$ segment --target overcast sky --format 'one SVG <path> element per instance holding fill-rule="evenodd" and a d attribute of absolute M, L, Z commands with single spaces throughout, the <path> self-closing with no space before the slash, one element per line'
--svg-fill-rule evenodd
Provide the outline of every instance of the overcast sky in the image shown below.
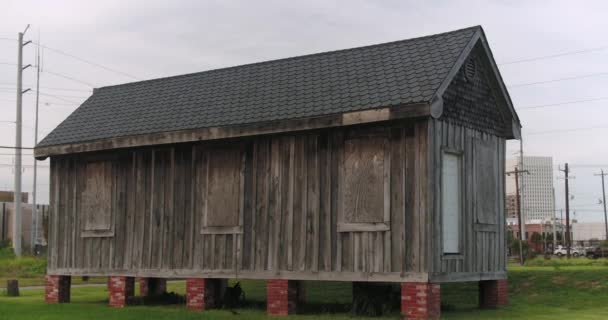
<path fill-rule="evenodd" d="M 14 121 L 15 115 L 16 41 L 11 41 L 28 23 L 32 25 L 25 38 L 37 41 L 39 33 L 42 44 L 73 56 L 67 56 L 49 49 L 45 51 L 41 81 L 40 138 L 45 135 L 76 108 L 91 92 L 94 87 L 200 71 L 291 56 L 379 43 L 438 33 L 474 25 L 482 25 L 506 83 L 516 108 L 608 97 L 608 18 L 608 2 L 602 1 L 517 1 L 169 1 L 50 1 L 4 0 L 0 14 L 0 71 L 0 145 L 14 145 L 14 125 L 5 121 Z M 605 138 L 608 133 L 608 99 L 519 111 L 524 133 L 524 152 L 529 155 L 553 156 L 555 165 L 571 162 L 576 180 L 572 181 L 573 207 L 579 209 L 577 216 L 580 220 L 603 220 L 597 200 L 601 195 L 600 179 L 591 175 L 608 162 Z M 33 146 L 34 94 L 30 92 L 24 97 L 24 146 Z M 0 189 L 13 189 L 13 170 L 5 164 L 13 163 L 12 151 L 0 149 Z M 48 202 L 48 162 L 41 162 L 39 196 L 42 202 Z M 512 64 L 502 64 L 523 59 L 605 47 L 591 52 Z M 25 47 L 24 64 L 34 64 L 35 45 Z M 24 85 L 35 85 L 35 73 L 33 67 L 24 72 Z M 31 166 L 26 166 L 24 174 L 24 191 L 31 191 Z M 588 75 L 592 76 L 577 79 L 522 86 L 516 85 Z M 556 180 L 559 209 L 563 202 L 563 181 Z M 122 72 L 113 72 L 82 62 L 77 57 Z M 600 127 L 601 128 L 539 134 L 546 131 Z M 509 143 L 508 155 L 513 157 L 519 143 Z M 33 158 L 27 155 L 23 163 L 31 165 Z M 582 164 L 598 166 L 582 168 Z"/>

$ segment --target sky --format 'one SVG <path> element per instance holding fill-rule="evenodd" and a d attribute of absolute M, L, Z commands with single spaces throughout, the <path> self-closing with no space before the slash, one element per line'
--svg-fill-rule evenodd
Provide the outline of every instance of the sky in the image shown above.
<path fill-rule="evenodd" d="M 17 34 L 31 23 L 25 39 L 44 45 L 40 88 L 40 140 L 91 94 L 92 88 L 306 54 L 386 42 L 433 34 L 476 25 L 482 26 L 523 125 L 524 155 L 553 156 L 555 168 L 556 208 L 563 208 L 563 180 L 558 180 L 558 165 L 568 162 L 576 179 L 571 180 L 572 208 L 578 209 L 576 218 L 581 221 L 602 221 L 601 179 L 592 175 L 603 168 L 608 171 L 608 150 L 604 148 L 608 127 L 608 36 L 607 1 L 441 1 L 336 1 L 322 0 L 294 1 L 139 1 L 3 0 L 3 9 L 0 13 L 0 145 L 14 145 L 15 94 Z M 34 143 L 35 93 L 30 91 L 24 96 L 23 115 L 23 145 L 30 148 Z M 11 190 L 13 186 L 13 150 L 0 149 L 0 190 Z M 39 162 L 38 198 L 43 204 L 48 202 L 48 161 Z M 31 192 L 33 156 L 26 150 L 23 186 L 24 191 Z M 36 45 L 27 45 L 24 50 L 24 64 L 35 64 Z M 35 68 L 24 70 L 24 88 L 35 88 Z M 508 143 L 507 157 L 516 157 L 520 142 L 512 141 Z M 548 104 L 561 105 L 529 109 L 533 107 Z M 574 51 L 584 52 L 551 57 Z M 581 100 L 593 100 L 566 104 L 561 103 Z"/>

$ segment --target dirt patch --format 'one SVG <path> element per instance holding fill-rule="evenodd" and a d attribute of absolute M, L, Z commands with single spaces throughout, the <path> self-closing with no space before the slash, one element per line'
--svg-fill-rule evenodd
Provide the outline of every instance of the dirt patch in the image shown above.
<path fill-rule="evenodd" d="M 552 278 L 552 283 L 558 285 L 562 285 L 566 283 L 568 278 L 565 276 L 556 276 Z"/>
<path fill-rule="evenodd" d="M 576 281 L 574 285 L 575 285 L 576 288 L 581 289 L 601 289 L 602 287 L 602 283 L 599 281 L 594 281 L 596 280 L 592 281 Z"/>

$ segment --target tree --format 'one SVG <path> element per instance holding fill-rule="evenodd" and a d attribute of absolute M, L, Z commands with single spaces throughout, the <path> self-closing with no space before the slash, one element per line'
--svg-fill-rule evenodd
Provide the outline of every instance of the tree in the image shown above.
<path fill-rule="evenodd" d="M 543 240 L 541 234 L 540 234 L 537 232 L 533 232 L 533 233 L 530 240 L 534 245 L 535 249 Z"/>

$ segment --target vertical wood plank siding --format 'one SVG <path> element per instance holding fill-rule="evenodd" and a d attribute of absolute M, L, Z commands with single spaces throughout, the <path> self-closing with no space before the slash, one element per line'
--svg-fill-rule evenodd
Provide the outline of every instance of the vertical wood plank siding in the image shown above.
<path fill-rule="evenodd" d="M 506 271 L 506 252 L 504 199 L 505 187 L 505 139 L 461 126 L 434 119 L 431 123 L 431 135 L 433 150 L 431 154 L 434 169 L 429 172 L 432 176 L 433 186 L 431 190 L 434 220 L 434 234 L 432 247 L 433 253 L 433 259 L 431 271 L 435 273 L 463 273 L 497 272 Z M 462 251 L 460 256 L 444 256 L 441 247 L 441 179 L 440 175 L 442 150 L 446 148 L 453 151 L 462 151 L 464 187 L 463 194 L 463 216 L 461 221 L 462 241 Z M 476 178 L 478 174 L 493 175 L 496 179 L 495 200 L 493 204 L 479 203 L 488 200 L 478 196 Z M 481 143 L 494 149 L 492 164 L 481 164 L 475 146 Z M 489 206 L 494 207 L 495 223 L 490 225 L 478 222 L 477 216 L 482 214 L 478 208 Z M 495 172 L 480 172 L 482 168 L 490 166 Z"/>
<path fill-rule="evenodd" d="M 390 167 L 390 230 L 337 232 L 338 214 L 341 209 L 339 171 L 343 164 L 345 128 L 293 134 L 114 151 L 104 154 L 56 156 L 51 159 L 51 200 L 48 271 L 72 274 L 106 274 L 124 272 L 132 275 L 161 270 L 166 277 L 203 273 L 207 276 L 234 277 L 258 274 L 262 278 L 271 278 L 278 274 L 289 274 L 296 278 L 301 274 L 332 273 L 349 273 L 352 280 L 380 279 L 373 276 L 388 273 L 403 277 L 416 273 L 457 271 L 464 272 L 504 270 L 504 222 L 502 218 L 496 232 L 475 231 L 473 220 L 474 195 L 471 190 L 473 138 L 494 141 L 500 173 L 499 215 L 503 218 L 504 186 L 504 139 L 437 121 L 421 120 L 381 125 L 387 132 Z M 245 145 L 242 233 L 201 234 L 208 161 L 206 150 L 211 144 L 241 143 Z M 437 200 L 439 177 L 437 169 L 441 146 L 447 145 L 464 150 L 466 193 L 463 227 L 465 249 L 462 260 L 443 260 L 439 251 L 440 219 Z M 81 237 L 82 223 L 81 194 L 85 184 L 84 167 L 89 157 L 111 156 L 114 164 L 107 173 L 112 183 L 112 212 L 115 233 L 113 237 Z"/>

